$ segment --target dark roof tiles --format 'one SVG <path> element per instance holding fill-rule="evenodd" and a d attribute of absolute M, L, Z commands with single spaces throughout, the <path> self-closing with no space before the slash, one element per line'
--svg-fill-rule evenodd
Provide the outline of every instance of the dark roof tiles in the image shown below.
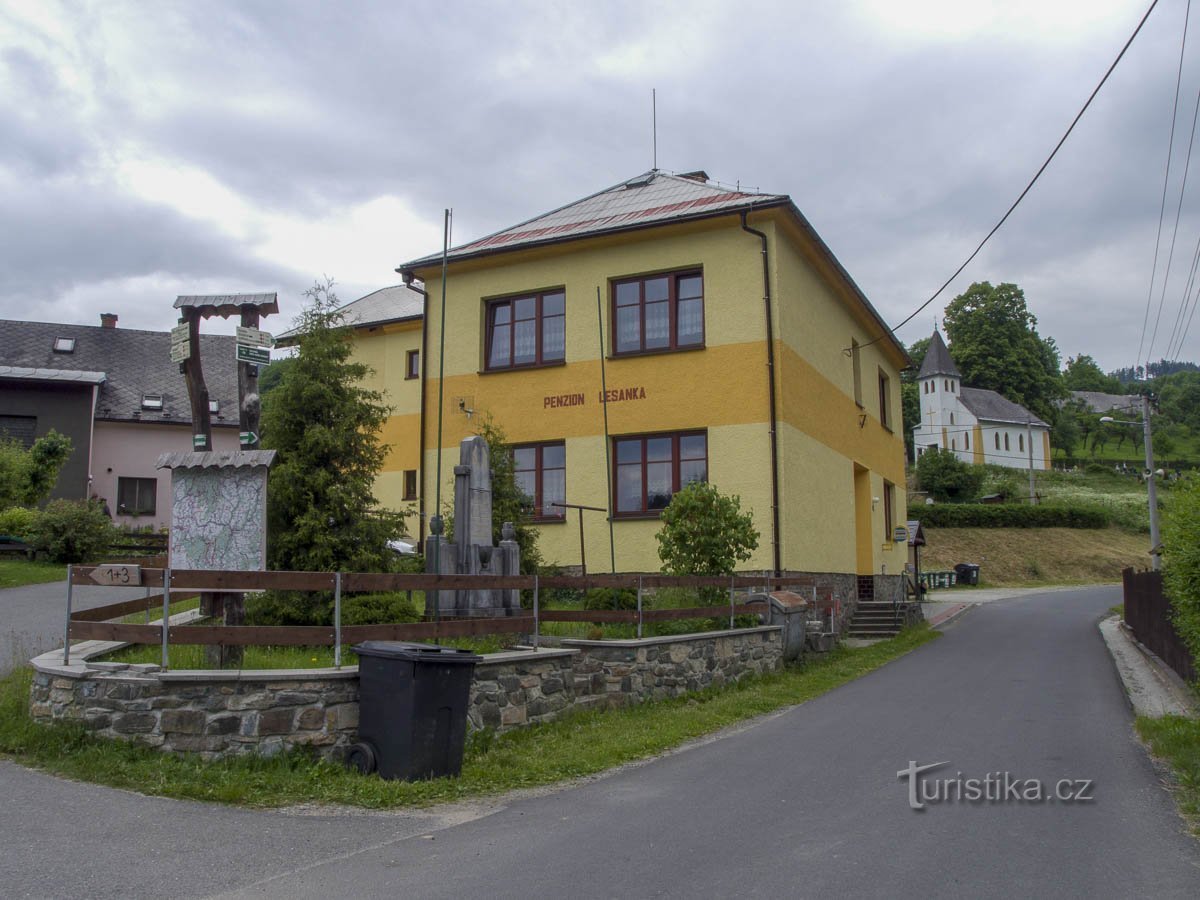
<path fill-rule="evenodd" d="M 185 380 L 177 364 L 170 362 L 170 333 L 92 326 L 0 320 L 0 366 L 73 372 L 105 373 L 105 381 L 100 385 L 96 420 L 191 424 L 191 411 Z M 218 401 L 219 411 L 212 416 L 213 425 L 238 425 L 238 394 L 234 336 L 201 334 L 200 341 L 202 365 L 210 399 Z M 54 352 L 53 343 L 58 337 L 75 338 L 75 350 L 69 353 Z M 162 409 L 142 409 L 143 394 L 162 395 Z"/>

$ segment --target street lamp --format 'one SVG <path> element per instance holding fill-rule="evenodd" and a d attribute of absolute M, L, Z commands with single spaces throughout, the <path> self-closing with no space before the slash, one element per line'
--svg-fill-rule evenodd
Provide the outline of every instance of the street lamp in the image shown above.
<path fill-rule="evenodd" d="M 1145 462 L 1148 493 L 1152 570 L 1161 570 L 1161 554 L 1156 488 L 1156 476 L 1163 473 L 1154 470 L 1149 400 L 1148 396 L 1142 395 L 1142 419 L 1140 423 L 1136 421 L 1117 420 L 1110 416 L 1102 416 L 1099 422 L 1128 425 L 1139 425 L 1143 426 Z"/>

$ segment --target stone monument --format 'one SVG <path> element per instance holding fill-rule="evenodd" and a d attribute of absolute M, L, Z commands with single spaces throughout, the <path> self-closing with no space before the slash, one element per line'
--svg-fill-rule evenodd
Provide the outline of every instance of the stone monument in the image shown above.
<path fill-rule="evenodd" d="M 474 436 L 463 440 L 460 446 L 460 464 L 455 466 L 454 537 L 452 541 L 443 537 L 440 516 L 431 521 L 431 535 L 426 541 L 425 555 L 427 572 L 448 575 L 515 575 L 520 574 L 520 552 L 512 523 L 504 523 L 499 547 L 494 546 L 492 532 L 492 491 L 488 444 L 481 436 Z M 516 615 L 520 610 L 519 590 L 502 589 L 474 589 L 427 592 L 426 615 L 469 616 Z"/>

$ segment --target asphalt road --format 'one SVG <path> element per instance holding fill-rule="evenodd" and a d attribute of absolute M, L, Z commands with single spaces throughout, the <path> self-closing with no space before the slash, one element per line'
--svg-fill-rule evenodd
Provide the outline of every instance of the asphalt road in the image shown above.
<path fill-rule="evenodd" d="M 0 590 L 0 674 L 10 672 L 15 661 L 24 661 L 38 654 L 62 645 L 65 624 L 66 582 L 59 582 Z M 73 592 L 72 602 L 75 609 L 86 609 L 146 595 L 146 589 L 76 586 Z M 162 589 L 150 589 L 160 593 Z"/>
<path fill-rule="evenodd" d="M 0 883 L 6 896 L 467 897 L 655 897 L 804 896 L 903 897 L 1200 897 L 1200 844 L 1188 836 L 1142 747 L 1133 739 L 1130 710 L 1095 623 L 1118 598 L 1115 589 L 1049 593 L 990 603 L 959 618 L 941 639 L 839 690 L 727 736 L 607 777 L 555 792 L 419 814 L 302 815 L 238 810 L 161 800 L 56 780 L 0 762 Z M 923 778 L 985 778 L 990 772 L 1043 781 L 1051 791 L 1060 779 L 1090 781 L 1091 802 L 931 802 L 921 811 L 910 809 L 908 780 L 896 776 L 911 764 L 949 763 Z"/>

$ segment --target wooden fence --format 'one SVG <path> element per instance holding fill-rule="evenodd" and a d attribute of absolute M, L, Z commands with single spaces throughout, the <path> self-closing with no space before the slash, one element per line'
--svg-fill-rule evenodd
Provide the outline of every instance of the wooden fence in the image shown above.
<path fill-rule="evenodd" d="M 99 640 L 162 645 L 164 669 L 170 643 L 227 646 L 266 645 L 334 646 L 337 663 L 343 644 L 369 640 L 421 641 L 489 634 L 531 634 L 536 645 L 542 622 L 629 623 L 637 626 L 639 637 L 644 623 L 728 616 L 731 629 L 737 616 L 761 612 L 764 608 L 736 602 L 736 591 L 816 587 L 813 579 L 802 576 L 724 576 L 718 577 L 643 575 L 532 576 L 475 576 L 461 575 L 180 570 L 117 565 L 99 566 L 69 566 L 65 662 L 69 662 L 70 640 Z M 533 608 L 504 615 L 427 619 L 416 623 L 341 625 L 341 598 L 345 593 L 419 590 L 425 592 L 473 589 L 532 590 Z M 334 623 L 328 626 L 242 626 L 175 624 L 168 622 L 171 603 L 196 596 L 198 592 L 247 592 L 264 590 L 330 591 L 334 593 Z M 549 589 L 589 590 L 593 588 L 637 590 L 637 609 L 556 610 L 540 609 L 540 592 Z M 729 592 L 729 604 L 648 610 L 642 606 L 642 591 L 648 588 L 716 588 Z M 129 586 L 131 582 L 147 589 L 147 596 L 82 611 L 72 610 L 72 589 L 80 585 L 97 586 L 94 576 L 104 574 L 104 586 Z M 137 614 L 146 615 L 146 623 L 113 622 Z M 161 611 L 161 622 L 149 624 L 150 613 Z"/>
<path fill-rule="evenodd" d="M 1170 604 L 1164 592 L 1162 574 L 1156 571 L 1138 571 L 1128 568 L 1123 571 L 1124 621 L 1141 643 L 1159 657 L 1188 683 L 1195 682 L 1197 675 L 1195 661 L 1175 629 L 1172 621 Z"/>

